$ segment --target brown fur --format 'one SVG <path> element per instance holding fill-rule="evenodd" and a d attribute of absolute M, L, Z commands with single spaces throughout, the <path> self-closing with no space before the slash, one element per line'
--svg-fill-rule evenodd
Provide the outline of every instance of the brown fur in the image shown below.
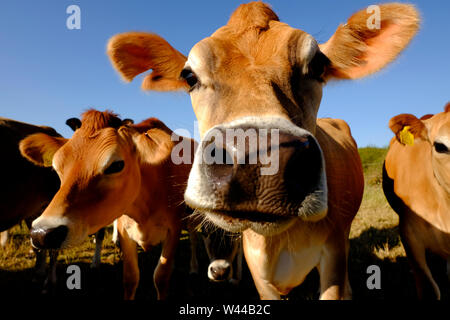
<path fill-rule="evenodd" d="M 155 285 L 159 299 L 164 299 L 168 293 L 170 276 L 185 211 L 183 203 L 183 194 L 191 164 L 174 165 L 169 159 L 173 145 L 171 138 L 171 131 L 158 119 L 152 118 L 134 126 L 129 124 L 121 125 L 121 121 L 114 113 L 91 110 L 83 114 L 81 128 L 56 151 L 52 155 L 53 164 L 61 179 L 61 187 L 40 217 L 34 221 L 33 227 L 39 224 L 39 228 L 54 227 L 54 221 L 66 221 L 69 232 L 64 247 L 78 244 L 87 236 L 118 219 L 119 237 L 124 259 L 124 298 L 133 300 L 139 280 L 136 242 L 146 250 L 163 241 L 161 257 L 154 274 Z M 42 157 L 39 153 L 47 153 L 49 149 L 53 150 L 54 142 L 49 142 L 54 138 L 40 134 L 27 137 L 21 144 L 23 153 L 36 162 L 41 161 Z M 104 166 L 109 155 L 120 159 L 125 163 L 122 171 L 109 175 L 104 172 L 109 165 Z M 38 145 L 39 149 L 33 148 L 28 147 Z"/>
<path fill-rule="evenodd" d="M 85 135 L 89 136 L 96 132 L 100 130 L 108 127 L 112 128 L 117 129 L 122 125 L 122 121 L 116 114 L 111 111 L 99 112 L 93 109 L 90 109 L 82 114 L 81 124 L 82 122 L 81 129 Z"/>
<path fill-rule="evenodd" d="M 265 4 L 262 2 L 257 2 L 255 3 L 241 4 L 233 13 L 230 18 L 227 24 L 228 27 L 238 34 L 246 32 L 250 29 L 257 29 L 264 30 L 269 28 L 269 21 L 279 21 L 278 17 L 267 4 Z"/>
<path fill-rule="evenodd" d="M 434 114 L 427 114 L 423 116 L 419 119 L 422 120 L 426 120 L 434 116 L 432 115 Z"/>
<path fill-rule="evenodd" d="M 399 142 L 399 134 L 403 129 L 406 125 L 410 127 L 409 131 L 413 134 L 415 138 L 427 139 L 426 130 L 425 126 L 421 120 L 417 119 L 414 115 L 408 114 L 402 114 L 392 118 L 389 122 L 389 126 L 391 130 L 395 133 Z"/>
<path fill-rule="evenodd" d="M 142 84 L 143 90 L 151 90 L 166 91 L 186 88 L 185 84 L 179 81 L 180 72 L 186 59 L 185 56 L 174 49 L 163 39 L 157 35 L 137 32 L 131 32 L 117 35 L 110 39 L 107 48 L 107 52 L 113 64 L 126 81 L 130 81 L 139 74 L 151 69 L 154 71 L 145 77 Z"/>
<path fill-rule="evenodd" d="M 415 276 L 417 292 L 419 298 L 431 297 L 440 299 L 440 291 L 438 285 L 434 279 L 427 264 L 425 252 L 431 251 L 445 259 L 450 260 L 450 215 L 450 182 L 448 154 L 439 154 L 433 151 L 433 143 L 446 135 L 448 141 L 450 130 L 450 116 L 444 111 L 428 119 L 420 120 L 411 115 L 402 115 L 394 117 L 391 121 L 394 125 L 390 127 L 396 135 L 402 126 L 408 125 L 414 128 L 414 134 L 426 138 L 417 140 L 412 146 L 402 144 L 396 139 L 392 139 L 385 162 L 383 178 L 383 189 L 390 204 L 400 217 L 400 234 L 409 260 Z"/>
<path fill-rule="evenodd" d="M 340 25 L 333 36 L 325 43 L 320 46 L 321 50 L 325 53 L 332 62 L 332 66 L 329 71 L 329 76 L 337 78 L 352 79 L 360 78 L 377 71 L 393 60 L 408 44 L 417 32 L 419 27 L 420 17 L 414 6 L 394 3 L 380 5 L 381 26 L 380 30 L 375 29 L 371 30 L 367 28 L 367 21 L 370 16 L 365 10 L 359 11 L 349 18 L 345 25 Z"/>
<path fill-rule="evenodd" d="M 362 198 L 363 180 L 361 165 L 356 145 L 345 121 L 330 119 L 316 119 L 322 95 L 322 87 L 327 79 L 355 79 L 374 73 L 392 61 L 409 43 L 417 31 L 419 22 L 419 14 L 412 5 L 394 4 L 381 5 L 381 30 L 368 30 L 366 24 L 368 16 L 365 10 L 361 10 L 350 18 L 345 26 L 340 26 L 328 42 L 319 46 L 310 35 L 278 21 L 277 15 L 263 2 L 252 2 L 241 6 L 232 14 L 228 23 L 193 47 L 189 56 L 198 63 L 187 62 L 198 80 L 197 87 L 190 88 L 184 79 L 179 79 L 179 85 L 168 84 L 164 89 L 171 90 L 184 87 L 190 90 L 192 104 L 198 121 L 201 137 L 208 130 L 218 125 L 248 116 L 286 119 L 315 135 L 321 146 L 325 160 L 328 185 L 328 216 L 317 222 L 297 221 L 284 232 L 271 236 L 264 236 L 248 229 L 243 234 L 244 253 L 260 297 L 264 299 L 278 299 L 303 281 L 312 268 L 317 267 L 321 276 L 321 299 L 343 299 L 351 296 L 347 273 L 348 237 L 351 222 L 358 209 Z M 147 40 L 138 39 L 132 34 L 123 34 L 111 38 L 109 47 L 124 53 L 120 55 L 110 54 L 113 65 L 123 76 L 127 77 L 127 68 L 134 68 L 137 59 L 151 59 L 145 62 L 149 70 L 156 62 L 158 74 L 174 79 L 175 71 L 163 74 L 159 64 L 164 63 L 166 69 L 182 71 L 187 60 L 183 56 L 174 54 L 169 44 L 158 58 L 152 54 L 135 54 L 152 50 L 154 34 L 139 34 Z M 139 49 L 128 50 L 126 40 Z M 289 257 L 285 263 L 281 264 L 282 257 Z M 155 43 L 162 44 L 162 40 L 156 39 Z"/>
<path fill-rule="evenodd" d="M 448 103 L 447 103 L 444 109 L 444 112 L 447 112 L 445 113 L 450 112 L 450 102 Z"/>
<path fill-rule="evenodd" d="M 51 169 L 39 167 L 29 162 L 21 156 L 19 149 L 19 144 L 20 140 L 31 134 L 46 134 L 51 135 L 56 139 L 61 136 L 52 128 L 32 125 L 5 118 L 0 118 L 0 143 L 2 151 L 2 156 L 0 162 L 2 181 L 0 185 L 0 231 L 6 230 L 23 220 L 31 220 L 41 214 L 44 207 L 51 199 L 56 192 L 59 184 L 59 180 L 56 174 Z"/>

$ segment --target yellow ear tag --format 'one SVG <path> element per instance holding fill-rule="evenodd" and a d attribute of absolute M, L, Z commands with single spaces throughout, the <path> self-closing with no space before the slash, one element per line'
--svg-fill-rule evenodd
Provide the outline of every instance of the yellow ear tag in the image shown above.
<path fill-rule="evenodd" d="M 410 146 L 414 145 L 414 135 L 409 131 L 410 127 L 411 126 L 405 126 L 399 134 L 399 138 L 401 143 L 405 145 L 410 145 Z"/>

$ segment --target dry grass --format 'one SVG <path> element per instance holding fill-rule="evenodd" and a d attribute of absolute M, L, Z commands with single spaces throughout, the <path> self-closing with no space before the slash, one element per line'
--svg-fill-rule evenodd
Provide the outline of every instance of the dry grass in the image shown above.
<path fill-rule="evenodd" d="M 365 179 L 365 190 L 361 207 L 352 224 L 350 239 L 357 239 L 364 232 L 372 228 L 385 231 L 380 238 L 373 239 L 372 243 L 367 243 L 369 249 L 373 243 L 380 244 L 372 248 L 372 252 L 381 259 L 390 259 L 394 261 L 399 257 L 406 257 L 405 252 L 400 240 L 396 227 L 399 221 L 398 215 L 393 211 L 387 202 L 381 187 L 382 179 L 381 180 L 382 164 L 387 152 L 386 149 L 368 147 L 360 149 L 360 154 L 363 164 Z M 391 230 L 390 234 L 386 234 L 387 230 Z"/>
<path fill-rule="evenodd" d="M 18 225 L 10 230 L 8 242 L 4 248 L 0 249 L 0 270 L 7 271 L 19 271 L 34 267 L 34 262 L 35 255 L 31 248 L 28 227 L 24 224 Z M 94 254 L 95 248 L 95 242 L 94 237 L 90 237 L 80 246 L 69 249 L 61 250 L 58 256 L 58 262 L 63 264 L 86 263 L 90 263 Z M 105 235 L 105 239 L 102 252 L 101 263 L 113 265 L 117 263 L 120 259 L 120 249 L 113 244 L 111 240 L 112 236 L 112 232 L 111 228 L 107 228 Z"/>
<path fill-rule="evenodd" d="M 365 178 L 365 191 L 362 205 L 352 225 L 350 239 L 349 275 L 354 299 L 402 299 L 415 297 L 415 291 L 412 277 L 398 232 L 398 217 L 389 206 L 385 199 L 381 186 L 381 172 L 382 164 L 387 149 L 371 148 L 361 148 L 360 153 L 363 162 Z M 98 271 L 89 269 L 95 246 L 91 237 L 78 247 L 61 251 L 58 258 L 58 276 L 60 280 L 56 289 L 58 296 L 102 296 L 120 300 L 122 291 L 121 282 L 122 263 L 120 251 L 111 241 L 112 229 L 107 229 L 101 259 L 102 265 Z M 183 234 L 177 255 L 175 268 L 172 279 L 172 299 L 186 299 L 223 301 L 228 298 L 247 300 L 257 300 L 258 296 L 247 267 L 244 269 L 243 280 L 238 288 L 227 284 L 221 285 L 208 283 L 206 276 L 207 257 L 202 246 L 198 250 L 201 268 L 199 276 L 189 276 L 188 271 L 190 251 L 188 238 Z M 33 282 L 34 253 L 30 249 L 27 227 L 17 226 L 11 230 L 11 236 L 5 248 L 0 249 L 0 284 L 9 297 L 28 295 L 32 296 L 39 295 L 42 287 L 42 281 Z M 141 280 L 136 299 L 155 299 L 155 293 L 152 281 L 152 274 L 160 251 L 159 246 L 148 253 L 140 252 L 139 259 L 141 270 Z M 318 275 L 315 270 L 307 278 L 304 284 L 293 290 L 287 298 L 291 300 L 318 298 Z M 82 290 L 75 292 L 65 289 L 65 268 L 71 264 L 78 264 L 82 269 Z M 382 290 L 368 290 L 366 285 L 367 267 L 373 264 L 377 265 L 381 268 Z M 444 286 L 443 299 L 448 299 L 448 287 Z M 442 267 L 438 264 L 437 271 L 443 273 Z M 445 278 L 445 274 L 437 278 Z"/>

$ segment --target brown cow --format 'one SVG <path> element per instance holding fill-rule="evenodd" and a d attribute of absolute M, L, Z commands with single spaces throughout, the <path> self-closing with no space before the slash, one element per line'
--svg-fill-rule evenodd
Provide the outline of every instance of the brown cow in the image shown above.
<path fill-rule="evenodd" d="M 8 228 L 24 220 L 31 229 L 31 222 L 40 215 L 56 193 L 59 187 L 59 178 L 52 168 L 42 168 L 31 163 L 21 156 L 19 148 L 19 142 L 28 135 L 40 132 L 57 137 L 61 137 L 54 129 L 46 126 L 38 126 L 0 117 L 0 146 L 4 155 L 0 160 L 3 181 L 0 185 L 0 232 L 0 246 L 5 246 L 8 238 Z M 51 252 L 49 272 L 44 285 L 44 293 L 47 289 L 47 285 L 56 286 L 56 264 L 57 252 Z M 46 251 L 35 250 L 36 256 L 36 276 L 44 276 L 46 267 Z M 99 266 L 103 233 L 99 232 L 96 236 L 96 250 L 91 266 L 95 268 Z M 81 124 L 80 119 L 72 118 L 65 122 L 74 132 Z"/>
<path fill-rule="evenodd" d="M 0 184 L 0 228 L 3 245 L 5 245 L 8 237 L 8 229 L 24 220 L 30 225 L 32 220 L 39 216 L 56 192 L 59 186 L 59 180 L 55 172 L 49 168 L 42 168 L 34 165 L 22 157 L 19 150 L 19 142 L 28 135 L 36 133 L 44 133 L 56 137 L 61 137 L 54 129 L 46 126 L 38 126 L 10 119 L 0 118 L 0 147 L 2 151 L 2 155 L 0 158 L 0 164 L 2 181 Z M 42 252 L 36 251 L 36 274 L 40 277 L 45 274 L 46 262 L 46 252 Z M 53 263 L 50 270 L 54 271 Z M 55 279 L 51 279 L 53 283 Z"/>
<path fill-rule="evenodd" d="M 46 126 L 38 126 L 0 117 L 0 146 L 4 153 L 0 162 L 3 180 L 0 186 L 0 230 L 5 230 L 0 233 L 0 246 L 5 246 L 8 238 L 8 228 L 24 220 L 29 228 L 31 228 L 31 222 L 40 215 L 56 193 L 59 187 L 59 178 L 52 168 L 42 168 L 31 163 L 21 156 L 19 148 L 19 142 L 28 135 L 40 132 L 57 137 L 61 137 L 54 129 Z M 47 275 L 46 272 L 47 265 L 46 260 L 47 250 L 37 250 L 33 248 L 36 254 L 35 277 L 39 278 L 45 277 L 42 293 L 46 293 L 56 288 L 56 266 L 58 251 L 49 252 L 50 262 Z M 104 231 L 101 230 L 95 234 L 96 248 L 91 267 L 99 268 Z M 65 122 L 74 131 L 82 124 L 78 118 L 71 118 Z"/>
<path fill-rule="evenodd" d="M 162 253 L 154 273 L 154 280 L 159 300 L 165 298 L 168 293 L 169 280 L 182 225 L 181 220 L 184 214 L 183 195 L 191 165 L 182 163 L 177 166 L 171 159 L 175 135 L 159 120 L 152 118 L 136 125 L 124 124 L 114 113 L 91 110 L 83 114 L 81 128 L 76 131 L 71 139 L 56 138 L 43 134 L 30 135 L 20 143 L 21 153 L 31 161 L 44 166 L 53 166 L 61 179 L 61 187 L 49 205 L 38 219 L 33 222 L 31 234 L 33 245 L 37 247 L 54 248 L 62 248 L 79 244 L 89 235 L 119 218 L 117 224 L 124 263 L 123 271 L 124 299 L 133 299 L 139 280 L 139 273 L 136 243 L 145 250 L 163 241 Z M 192 141 L 181 138 L 181 143 L 186 144 L 186 148 L 179 152 L 181 159 L 187 156 Z"/>
<path fill-rule="evenodd" d="M 215 228 L 215 230 L 204 230 L 202 233 L 202 237 L 206 252 L 209 259 L 209 264 L 207 270 L 207 274 L 209 279 L 214 282 L 221 282 L 228 281 L 233 284 L 238 285 L 242 278 L 242 240 L 234 234 L 231 234 L 219 228 Z M 235 264 L 236 268 L 233 268 L 233 264 Z"/>
<path fill-rule="evenodd" d="M 59 186 L 59 180 L 57 176 L 51 169 L 38 167 L 34 165 L 22 157 L 19 150 L 19 142 L 28 135 L 36 133 L 44 133 L 56 137 L 61 137 L 53 128 L 42 126 L 37 126 L 5 118 L 0 118 L 0 138 L 2 153 L 2 157 L 0 157 L 0 166 L 2 169 L 2 183 L 0 183 L 0 231 L 6 230 L 23 220 L 33 219 L 40 215 L 40 214 L 56 192 Z"/>
<path fill-rule="evenodd" d="M 356 144 L 346 123 L 342 120 L 316 119 L 324 85 L 328 79 L 356 79 L 372 74 L 387 65 L 405 48 L 418 30 L 419 16 L 414 6 L 401 4 L 380 4 L 380 29 L 370 25 L 371 15 L 364 10 L 356 13 L 324 44 L 319 45 L 311 35 L 281 22 L 269 6 L 259 1 L 239 6 L 226 25 L 195 45 L 187 58 L 155 34 L 133 32 L 116 35 L 110 40 L 107 50 L 113 64 L 127 82 L 148 69 L 154 70 L 143 78 L 142 89 L 162 91 L 184 89 L 189 92 L 202 139 L 191 171 L 185 196 L 187 204 L 203 213 L 206 219 L 229 231 L 243 232 L 244 254 L 261 299 L 278 299 L 300 283 L 315 266 L 321 276 L 321 299 L 339 299 L 351 296 L 347 275 L 348 237 L 351 223 L 360 205 L 363 192 L 363 175 Z M 243 137 L 243 148 L 236 148 L 234 141 Z"/>
<path fill-rule="evenodd" d="M 426 116 L 419 119 L 410 114 L 402 114 L 392 118 L 389 122 L 389 126 L 396 136 L 391 140 L 389 149 L 383 169 L 383 189 L 390 205 L 399 214 L 401 238 L 414 273 L 417 291 L 419 298 L 430 297 L 440 299 L 441 295 L 439 288 L 432 275 L 426 260 L 426 250 L 432 251 L 450 262 L 450 102 L 446 107 L 444 112 L 431 116 Z"/>

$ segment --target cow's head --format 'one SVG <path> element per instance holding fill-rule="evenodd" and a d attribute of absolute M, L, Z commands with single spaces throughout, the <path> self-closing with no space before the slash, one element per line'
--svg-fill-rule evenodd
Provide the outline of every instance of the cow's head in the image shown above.
<path fill-rule="evenodd" d="M 241 6 L 234 12 L 226 25 L 195 45 L 187 58 L 169 45 L 165 40 L 154 34 L 133 32 L 116 35 L 109 42 L 107 51 L 114 66 L 127 81 L 131 81 L 136 75 L 152 69 L 143 79 L 142 89 L 163 91 L 183 89 L 189 93 L 198 122 L 202 140 L 191 172 L 185 197 L 187 204 L 205 213 L 206 217 L 221 227 L 231 231 L 241 231 L 249 227 L 264 234 L 273 234 L 287 228 L 298 217 L 310 221 L 317 221 L 327 214 L 327 186 L 322 151 L 314 136 L 316 129 L 316 118 L 322 95 L 322 88 L 329 79 L 358 79 L 374 73 L 389 63 L 405 48 L 417 31 L 419 22 L 418 13 L 412 5 L 387 4 L 378 6 L 380 15 L 379 28 L 372 21 L 372 15 L 363 10 L 354 14 L 325 44 L 318 44 L 311 35 L 281 22 L 269 6 L 261 2 L 253 2 Z"/>
<path fill-rule="evenodd" d="M 51 167 L 57 172 L 61 182 L 60 189 L 40 217 L 33 222 L 31 234 L 33 246 L 43 248 L 56 248 L 79 244 L 88 235 L 111 223 L 117 218 L 123 215 L 139 194 L 141 179 L 141 165 L 157 165 L 169 157 L 172 149 L 171 131 L 158 119 L 149 119 L 135 126 L 130 125 L 128 120 L 125 125 L 114 113 L 91 110 L 83 114 L 81 127 L 75 131 L 71 139 L 59 138 L 40 133 L 31 135 L 20 142 L 21 154 L 37 165 Z"/>
<path fill-rule="evenodd" d="M 215 228 L 215 230 L 209 231 L 205 231 L 202 235 L 204 245 L 209 259 L 209 263 L 207 273 L 209 279 L 214 282 L 219 282 L 231 280 L 233 277 L 233 263 L 239 250 L 240 243 L 240 239 L 235 236 L 235 234 L 230 234 L 219 228 Z"/>
<path fill-rule="evenodd" d="M 396 136 L 397 141 L 407 147 L 414 144 L 418 141 L 426 143 L 430 145 L 432 166 L 434 174 L 439 184 L 450 194 L 450 103 L 448 103 L 445 108 L 444 112 L 439 113 L 433 116 L 427 115 L 419 119 L 410 114 L 402 114 L 394 117 L 389 121 L 389 126 Z"/>

